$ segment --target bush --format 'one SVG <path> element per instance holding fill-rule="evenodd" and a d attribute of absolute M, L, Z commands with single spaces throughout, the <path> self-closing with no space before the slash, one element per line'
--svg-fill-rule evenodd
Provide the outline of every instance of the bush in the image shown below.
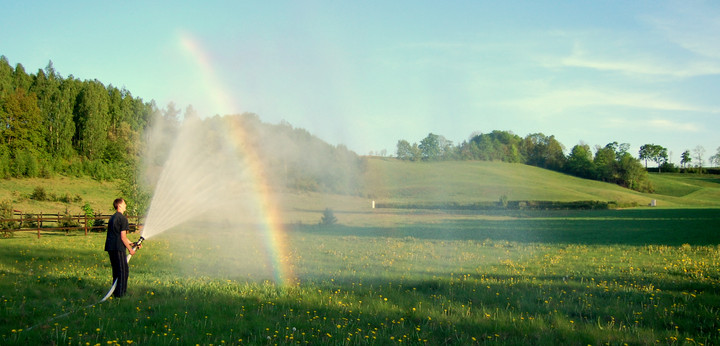
<path fill-rule="evenodd" d="M 67 208 L 66 208 L 64 213 L 60 219 L 59 222 L 59 227 L 77 227 L 79 226 L 79 222 L 74 218 L 72 216 Z"/>
<path fill-rule="evenodd" d="M 28 213 L 23 215 L 23 220 L 20 227 L 27 228 L 35 228 L 38 226 L 37 219 L 37 215 Z"/>
<path fill-rule="evenodd" d="M 29 197 L 30 199 L 38 201 L 45 201 L 49 200 L 49 197 L 44 188 L 40 186 L 36 187 L 33 192 Z"/>
<path fill-rule="evenodd" d="M 71 203 L 75 203 L 82 202 L 82 197 L 76 194 L 74 197 L 70 195 L 67 191 L 64 195 L 54 200 L 69 204 Z"/>
<path fill-rule="evenodd" d="M 332 209 L 326 208 L 321 219 L 321 225 L 332 225 L 336 223 L 337 223 L 337 219 L 334 215 L 334 213 Z"/>
<path fill-rule="evenodd" d="M 14 211 L 11 201 L 5 200 L 0 203 L 0 219 L 8 221 L 0 221 L 0 230 L 4 232 L 4 236 L 12 236 L 11 231 L 19 227 L 19 223 L 13 220 L 13 215 Z"/>
<path fill-rule="evenodd" d="M 91 207 L 89 203 L 85 203 L 82 208 L 83 211 L 86 218 L 86 224 L 85 226 L 90 228 L 96 226 L 96 221 L 99 221 L 94 219 L 95 215 L 93 208 Z"/>

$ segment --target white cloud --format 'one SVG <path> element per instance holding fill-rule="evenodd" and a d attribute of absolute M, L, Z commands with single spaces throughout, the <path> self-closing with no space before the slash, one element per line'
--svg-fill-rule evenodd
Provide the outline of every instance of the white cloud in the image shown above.
<path fill-rule="evenodd" d="M 646 21 L 665 36 L 669 41 L 681 47 L 698 55 L 716 60 L 720 58 L 720 11 L 717 7 L 705 6 L 713 4 L 713 2 L 705 2 L 707 3 L 695 2 L 690 3 L 684 2 L 679 2 L 668 8 L 666 14 L 651 16 L 646 17 Z"/>
<path fill-rule="evenodd" d="M 685 132 L 699 132 L 701 127 L 696 124 L 691 122 L 685 123 L 680 123 L 672 121 L 665 119 L 654 119 L 647 122 L 647 126 L 660 130 L 676 131 Z"/>
<path fill-rule="evenodd" d="M 576 51 L 574 51 L 571 56 L 561 59 L 560 62 L 561 66 L 587 68 L 604 71 L 612 71 L 630 74 L 655 75 L 660 76 L 685 77 L 689 77 L 720 74 L 720 62 L 708 60 L 674 62 L 662 61 L 652 58 L 633 57 L 622 59 L 601 58 Z"/>
<path fill-rule="evenodd" d="M 697 124 L 693 122 L 679 122 L 666 119 L 657 118 L 653 119 L 621 118 L 610 118 L 605 121 L 606 127 L 611 128 L 619 128 L 624 129 L 631 128 L 635 128 L 647 130 L 653 130 L 692 133 L 696 133 L 701 131 L 701 127 Z"/>
<path fill-rule="evenodd" d="M 644 93 L 604 90 L 597 88 L 576 88 L 572 89 L 560 89 L 541 92 L 530 97 L 512 100 L 506 104 L 529 111 L 541 111 L 545 113 L 557 113 L 579 108 L 605 106 L 619 106 L 635 108 L 668 111 L 684 111 L 697 112 L 720 113 L 719 109 L 705 108 L 672 100 L 665 97 L 649 93 Z"/>

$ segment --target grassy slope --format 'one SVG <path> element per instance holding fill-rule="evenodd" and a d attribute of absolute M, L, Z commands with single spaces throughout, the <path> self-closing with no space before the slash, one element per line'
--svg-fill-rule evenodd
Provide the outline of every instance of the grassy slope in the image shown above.
<path fill-rule="evenodd" d="M 567 201 L 589 200 L 614 201 L 621 203 L 636 203 L 640 205 L 648 205 L 652 199 L 658 200 L 658 205 L 671 207 L 688 206 L 720 206 L 720 177 L 704 176 L 662 175 L 652 174 L 651 179 L 658 188 L 656 194 L 644 194 L 629 190 L 612 184 L 578 178 L 555 172 L 526 165 L 497 162 L 466 161 L 450 162 L 424 163 L 405 162 L 392 159 L 370 158 L 368 164 L 366 192 L 373 198 L 383 202 L 438 202 L 453 201 L 461 203 L 468 203 L 480 201 L 498 201 L 503 194 L 510 200 L 544 200 Z"/>
<path fill-rule="evenodd" d="M 656 194 L 644 194 L 625 189 L 616 185 L 578 178 L 555 172 L 521 164 L 512 164 L 499 162 L 459 161 L 429 163 L 419 162 L 405 162 L 387 158 L 373 158 L 368 159 L 364 195 L 378 202 L 406 203 L 411 202 L 455 202 L 463 204 L 484 201 L 497 201 L 504 195 L 511 200 L 549 200 L 564 201 L 595 200 L 646 205 L 653 199 L 657 200 L 659 206 L 676 207 L 720 206 L 720 177 L 707 175 L 702 176 L 682 174 L 649 174 L 656 189 Z M 16 209 L 26 212 L 62 212 L 67 206 L 72 213 L 80 212 L 82 205 L 87 202 L 97 212 L 111 212 L 110 202 L 119 194 L 116 183 L 100 182 L 87 178 L 56 177 L 52 179 L 18 179 L 0 180 L 0 200 L 10 200 Z M 371 208 L 367 198 L 310 193 L 292 193 L 282 196 L 288 222 L 314 223 L 318 221 L 318 213 L 325 208 L 331 208 L 337 211 L 361 211 Z M 82 202 L 67 204 L 59 202 L 38 202 L 28 198 L 36 187 L 43 187 L 48 194 L 78 196 L 82 197 Z"/>
<path fill-rule="evenodd" d="M 58 176 L 51 179 L 32 178 L 28 179 L 0 179 L 0 201 L 10 201 L 15 209 L 28 213 L 34 213 L 43 212 L 47 213 L 62 212 L 67 208 L 73 214 L 80 213 L 84 204 L 88 202 L 96 212 L 108 213 L 112 211 L 112 200 L 120 194 L 116 184 L 111 182 L 101 182 L 88 178 L 79 178 Z M 79 196 L 83 201 L 68 203 L 45 201 L 36 201 L 28 198 L 37 187 L 42 187 L 48 195 L 53 194 L 58 197 L 66 195 L 73 197 Z"/>
<path fill-rule="evenodd" d="M 651 172 L 650 177 L 652 182 L 656 189 L 656 194 L 668 196 L 669 199 L 676 200 L 693 205 L 705 205 L 718 206 L 720 202 L 720 176 L 714 175 L 674 174 L 665 173 L 659 174 Z"/>

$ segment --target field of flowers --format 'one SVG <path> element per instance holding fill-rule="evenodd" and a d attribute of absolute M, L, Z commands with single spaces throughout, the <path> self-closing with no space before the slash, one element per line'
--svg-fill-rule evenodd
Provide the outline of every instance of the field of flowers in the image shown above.
<path fill-rule="evenodd" d="M 104 234 L 79 235 L 47 234 L 38 240 L 33 233 L 0 240 L 0 344 L 71 344 L 75 345 L 142 344 L 472 344 L 479 343 L 518 344 L 720 344 L 720 242 L 718 209 L 630 210 L 533 213 L 418 216 L 416 221 L 372 226 L 371 222 L 355 226 L 342 224 L 330 226 L 288 225 L 287 251 L 277 260 L 296 276 L 288 285 L 274 282 L 274 261 L 258 236 L 237 237 L 220 225 L 186 226 L 151 239 L 132 261 L 128 297 L 95 304 L 110 287 L 110 267 L 102 248 Z"/>

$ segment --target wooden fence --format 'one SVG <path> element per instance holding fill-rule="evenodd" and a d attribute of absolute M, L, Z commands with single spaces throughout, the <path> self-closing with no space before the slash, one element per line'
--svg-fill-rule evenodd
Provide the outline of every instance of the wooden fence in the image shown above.
<path fill-rule="evenodd" d="M 72 231 L 77 231 L 82 230 L 86 236 L 89 231 L 105 231 L 107 228 L 107 221 L 112 215 L 93 214 L 95 216 L 89 216 L 84 214 L 70 215 L 62 213 L 48 214 L 41 212 L 37 214 L 26 214 L 16 211 L 11 219 L 0 219 L 0 231 L 3 237 L 11 237 L 14 232 L 31 231 L 36 232 L 39 239 L 43 231 L 65 231 L 66 236 Z M 131 233 L 141 229 L 140 216 L 128 216 L 128 221 L 135 221 L 130 223 L 130 231 Z"/>

